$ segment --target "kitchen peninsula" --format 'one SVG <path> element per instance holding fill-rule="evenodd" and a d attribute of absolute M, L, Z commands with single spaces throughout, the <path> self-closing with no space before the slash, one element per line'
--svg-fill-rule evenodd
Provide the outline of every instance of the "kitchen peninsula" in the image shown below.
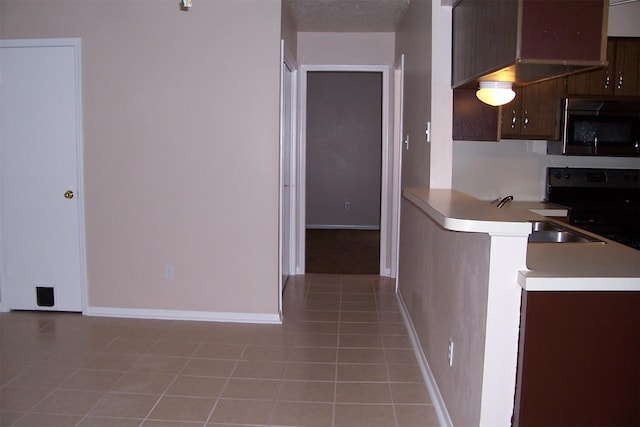
<path fill-rule="evenodd" d="M 454 190 L 442 189 L 405 189 L 403 195 L 403 215 L 408 215 L 421 224 L 417 230 L 401 230 L 401 258 L 405 261 L 399 273 L 399 293 L 424 359 L 434 399 L 453 413 L 463 413 L 464 419 L 457 419 L 455 424 L 494 425 L 512 425 L 517 376 L 522 381 L 523 355 L 526 329 L 526 297 L 538 292 L 548 298 L 574 292 L 575 296 L 597 292 L 601 295 L 623 291 L 634 299 L 640 294 L 640 252 L 611 241 L 600 243 L 527 243 L 532 221 L 546 219 L 532 211 L 536 206 L 523 208 L 516 203 L 508 204 L 503 209 Z M 637 321 L 640 304 L 626 303 L 635 333 L 639 327 Z M 630 366 L 628 370 L 638 393 L 638 366 Z M 514 421 L 517 425 L 522 394 L 518 384 Z M 427 282 L 415 283 L 411 278 L 420 276 L 413 270 L 426 272 Z M 630 343 L 631 357 L 637 354 L 638 344 Z M 540 378 L 552 387 L 554 378 Z M 455 350 L 454 355 L 447 354 L 447 343 Z M 444 305 L 452 308 L 445 312 L 439 308 Z"/>

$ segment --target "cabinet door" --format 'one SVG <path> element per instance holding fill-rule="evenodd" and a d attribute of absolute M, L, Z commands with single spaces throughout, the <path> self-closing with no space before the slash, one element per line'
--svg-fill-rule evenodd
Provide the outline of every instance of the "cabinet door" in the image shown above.
<path fill-rule="evenodd" d="M 500 108 L 491 106 L 483 103 L 476 98 L 474 90 L 455 89 L 453 101 L 453 140 L 478 141 L 499 141 L 499 116 Z"/>
<path fill-rule="evenodd" d="M 640 95 L 640 85 L 639 81 L 640 67 L 640 39 L 635 38 L 616 39 L 615 78 L 614 76 L 613 87 L 615 95 Z"/>
<path fill-rule="evenodd" d="M 616 58 L 616 44 L 613 39 L 609 39 L 607 43 L 607 57 L 608 65 L 602 69 L 570 75 L 567 79 L 567 93 L 570 95 L 608 95 L 613 94 Z"/>
<path fill-rule="evenodd" d="M 510 103 L 504 106 L 502 112 L 502 139 L 530 139 L 557 140 L 559 136 L 559 125 L 561 101 L 564 91 L 564 79 L 558 78 L 529 85 L 516 89 L 516 98 Z"/>
<path fill-rule="evenodd" d="M 519 139 L 521 132 L 521 114 L 522 88 L 514 88 L 516 95 L 513 101 L 502 106 L 501 125 L 501 138 L 506 139 Z"/>
<path fill-rule="evenodd" d="M 520 427 L 537 426 L 638 426 L 640 422 L 638 407 L 640 396 L 640 298 L 639 292 L 524 292 L 522 305 L 521 346 L 518 363 L 519 379 L 514 419 Z"/>
<path fill-rule="evenodd" d="M 521 134 L 528 139 L 534 139 L 557 140 L 559 136 L 559 125 L 561 106 L 561 100 L 564 90 L 564 79 L 557 78 L 522 87 L 521 128 Z"/>

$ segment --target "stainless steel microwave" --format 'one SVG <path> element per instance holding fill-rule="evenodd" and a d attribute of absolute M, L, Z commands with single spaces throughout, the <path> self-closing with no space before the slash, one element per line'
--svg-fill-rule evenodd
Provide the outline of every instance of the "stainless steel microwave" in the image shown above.
<path fill-rule="evenodd" d="M 615 156 L 640 157 L 640 98 L 625 98 L 614 99 L 570 98 L 562 99 L 561 136 L 561 144 L 549 143 L 548 148 L 549 154 L 558 154 L 584 156 Z"/>

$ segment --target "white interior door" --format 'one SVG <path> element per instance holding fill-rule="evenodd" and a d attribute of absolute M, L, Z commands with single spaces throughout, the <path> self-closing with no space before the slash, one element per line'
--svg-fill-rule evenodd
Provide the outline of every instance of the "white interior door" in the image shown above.
<path fill-rule="evenodd" d="M 294 187 L 292 181 L 293 159 L 295 155 L 294 145 L 295 141 L 295 66 L 292 59 L 286 53 L 284 41 L 281 41 L 281 76 L 280 99 L 280 195 L 279 218 L 280 233 L 279 237 L 280 279 L 279 307 L 282 311 L 282 292 L 289 276 L 294 273 L 292 269 L 293 252 L 292 233 L 293 210 L 295 203 L 291 200 L 294 196 Z"/>
<path fill-rule="evenodd" d="M 84 244 L 81 175 L 81 148 L 80 45 L 77 39 L 1 41 L 0 49 L 0 161 L 1 211 L 0 215 L 3 264 L 2 303 L 4 309 L 82 311 L 84 298 Z"/>
<path fill-rule="evenodd" d="M 292 185 L 291 178 L 291 160 L 293 136 L 292 132 L 293 128 L 292 123 L 292 92 L 293 72 L 285 62 L 284 72 L 283 97 L 284 105 L 283 128 L 282 167 L 282 254 L 283 281 L 286 281 L 286 279 L 291 273 L 291 221 L 292 217 L 291 212 L 291 197 L 292 193 L 291 189 Z"/>
<path fill-rule="evenodd" d="M 398 278 L 399 256 L 400 220 L 402 192 L 402 163 L 403 145 L 408 149 L 408 134 L 405 140 L 403 124 L 404 120 L 404 89 L 405 59 L 404 54 L 401 54 L 394 71 L 394 83 L 395 87 L 394 94 L 394 132 L 393 155 L 394 164 L 393 169 L 393 206 L 392 213 L 393 219 L 392 246 L 393 250 L 392 255 L 392 272 L 391 277 Z"/>

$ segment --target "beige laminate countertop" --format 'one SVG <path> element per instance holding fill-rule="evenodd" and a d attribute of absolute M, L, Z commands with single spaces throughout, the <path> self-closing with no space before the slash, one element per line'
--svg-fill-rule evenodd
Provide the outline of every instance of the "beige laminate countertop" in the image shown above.
<path fill-rule="evenodd" d="M 458 231 L 508 234 L 517 235 L 528 235 L 531 230 L 531 224 L 529 224 L 531 213 L 523 210 L 505 209 L 499 209 L 491 204 L 454 190 L 442 189 L 408 188 L 403 191 L 403 196 L 423 211 L 444 228 L 453 231 Z"/>
<path fill-rule="evenodd" d="M 606 243 L 531 243 L 527 245 L 526 270 L 519 271 L 517 281 L 524 290 L 531 291 L 640 291 L 640 251 L 628 247 L 602 238 Z M 444 228 L 454 231 L 479 232 L 492 234 L 521 236 L 530 232 L 531 228 L 529 221 L 545 219 L 554 221 L 554 217 L 561 217 L 567 215 L 562 213 L 563 208 L 539 202 L 509 202 L 501 210 L 489 202 L 477 199 L 455 190 L 441 189 L 410 188 L 404 190 L 403 196 L 423 211 Z M 545 217 L 535 212 L 545 212 L 551 217 Z M 562 222 L 562 226 L 572 227 Z"/>
<path fill-rule="evenodd" d="M 541 201 L 512 201 L 507 203 L 506 203 L 502 209 L 507 211 L 514 210 L 525 210 L 542 216 L 551 217 L 567 217 L 569 210 L 569 208 L 555 204 Z"/>

